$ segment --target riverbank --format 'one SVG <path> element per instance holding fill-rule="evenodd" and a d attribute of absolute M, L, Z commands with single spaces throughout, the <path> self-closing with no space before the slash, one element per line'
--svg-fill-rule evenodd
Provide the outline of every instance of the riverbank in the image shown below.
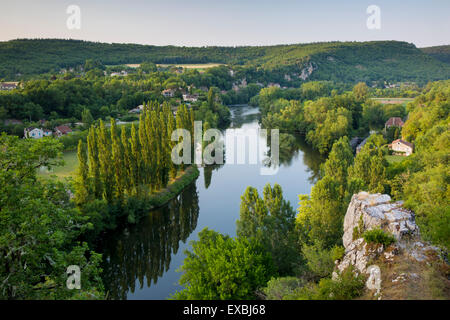
<path fill-rule="evenodd" d="M 177 196 L 190 184 L 196 180 L 199 175 L 199 169 L 195 166 L 190 166 L 182 172 L 178 174 L 176 178 L 169 182 L 168 186 L 156 193 L 151 195 L 147 200 L 151 206 L 150 211 L 161 207 L 167 204 L 171 200 Z"/>

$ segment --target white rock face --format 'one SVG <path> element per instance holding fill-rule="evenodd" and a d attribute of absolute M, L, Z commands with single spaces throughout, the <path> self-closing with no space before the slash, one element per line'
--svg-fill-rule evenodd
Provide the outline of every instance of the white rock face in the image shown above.
<path fill-rule="evenodd" d="M 313 72 L 316 68 L 314 66 L 310 61 L 309 64 L 304 68 L 303 68 L 299 77 L 300 78 L 303 80 L 306 80 Z"/>
<path fill-rule="evenodd" d="M 348 208 L 344 221 L 344 231 L 343 242 L 345 248 L 349 247 L 353 241 L 353 231 L 355 227 L 359 227 L 361 218 L 363 225 L 363 230 L 360 230 L 360 234 L 367 230 L 375 229 L 380 227 L 394 235 L 399 241 L 405 236 L 418 236 L 418 228 L 415 222 L 414 213 L 402 207 L 403 203 L 399 202 L 391 203 L 391 199 L 389 195 L 383 194 L 370 194 L 366 192 L 361 192 L 353 196 Z"/>
<path fill-rule="evenodd" d="M 345 254 L 341 261 L 337 263 L 337 272 L 341 272 L 351 265 L 355 268 L 358 273 L 366 273 L 370 277 L 365 286 L 376 291 L 379 295 L 381 286 L 381 272 L 379 267 L 375 265 L 368 267 L 369 261 L 373 258 L 382 256 L 386 262 L 393 262 L 397 254 L 401 251 L 413 259 L 419 262 L 426 260 L 428 250 L 438 251 L 438 248 L 428 245 L 421 241 L 418 227 L 415 222 L 415 214 L 411 211 L 403 208 L 403 201 L 391 202 L 390 196 L 385 194 L 370 194 L 366 192 L 362 192 L 353 195 L 344 219 L 344 229 L 343 242 L 345 249 Z M 382 245 L 374 246 L 368 246 L 364 239 L 353 235 L 354 231 L 358 231 L 358 235 L 362 235 L 365 231 L 380 228 L 389 233 L 394 235 L 397 241 L 386 252 Z M 334 273 L 334 278 L 338 275 Z"/>
<path fill-rule="evenodd" d="M 376 265 L 372 265 L 368 267 L 367 272 L 369 276 L 366 283 L 366 287 L 370 290 L 375 290 L 377 295 L 381 294 L 380 293 L 381 287 L 381 272 L 380 268 Z"/>

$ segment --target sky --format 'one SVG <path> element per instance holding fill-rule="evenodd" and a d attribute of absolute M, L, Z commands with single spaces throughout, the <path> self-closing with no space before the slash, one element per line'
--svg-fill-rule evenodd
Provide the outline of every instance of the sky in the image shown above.
<path fill-rule="evenodd" d="M 413 43 L 419 47 L 450 44 L 450 0 L 311 0 L 307 1 L 297 0 L 148 0 L 18 0 L 11 1 L 0 0 L 0 41 L 22 38 L 68 38 L 111 43 L 132 43 L 162 45 L 193 46 L 223 46 L 266 45 L 336 41 L 398 40 Z M 380 29 L 369 29 L 366 23 L 370 15 L 366 11 L 371 4 L 380 8 Z M 68 29 L 67 21 L 73 14 L 65 12 L 70 5 L 76 5 L 80 10 L 80 29 Z"/>

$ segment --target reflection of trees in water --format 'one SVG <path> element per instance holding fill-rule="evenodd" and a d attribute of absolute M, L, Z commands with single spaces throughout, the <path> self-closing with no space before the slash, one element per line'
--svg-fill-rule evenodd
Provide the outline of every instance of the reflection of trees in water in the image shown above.
<path fill-rule="evenodd" d="M 252 114 L 240 116 L 236 118 L 233 118 L 232 123 L 229 128 L 233 128 L 233 129 L 242 127 L 243 124 L 245 124 L 253 122 L 259 120 L 260 116 L 260 114 L 258 113 L 256 114 Z"/>
<path fill-rule="evenodd" d="M 250 123 L 259 120 L 261 115 L 258 109 L 253 107 L 250 107 L 246 105 L 241 105 L 243 106 L 233 106 L 232 109 L 232 122 L 229 128 L 239 128 L 244 124 Z"/>
<path fill-rule="evenodd" d="M 209 185 L 210 186 L 212 178 L 212 173 L 214 170 L 218 170 L 225 164 L 214 164 L 212 165 L 205 165 L 203 169 L 204 177 L 205 189 L 208 189 Z M 225 163 L 225 160 L 224 161 Z"/>
<path fill-rule="evenodd" d="M 199 211 L 197 190 L 194 182 L 176 198 L 171 201 L 167 206 L 150 212 L 148 216 L 141 219 L 137 224 L 111 235 L 104 241 L 103 256 L 104 260 L 103 267 L 103 280 L 110 299 L 126 299 L 128 291 L 134 292 L 137 278 L 142 289 L 144 285 L 150 287 L 151 283 L 156 284 L 158 279 L 170 268 L 171 255 L 177 253 L 180 241 L 184 242 L 196 227 Z"/>
<path fill-rule="evenodd" d="M 318 152 L 310 147 L 300 135 L 296 135 L 284 133 L 280 133 L 279 140 L 279 165 L 287 166 L 287 167 L 291 166 L 293 161 L 298 155 L 301 150 L 303 154 L 303 162 L 307 167 L 306 171 L 311 174 L 307 181 L 313 184 L 320 178 L 320 166 L 326 159 Z M 267 157 L 271 157 L 271 144 L 270 135 L 268 135 L 267 143 L 268 149 Z M 270 167 L 272 163 L 268 162 Z"/>
<path fill-rule="evenodd" d="M 299 148 L 303 153 L 303 162 L 307 167 L 307 172 L 311 174 L 308 180 L 311 184 L 315 184 L 320 178 L 321 172 L 321 166 L 325 161 L 327 159 L 316 150 L 314 150 L 311 146 L 306 143 L 304 139 L 300 136 L 297 137 Z"/>

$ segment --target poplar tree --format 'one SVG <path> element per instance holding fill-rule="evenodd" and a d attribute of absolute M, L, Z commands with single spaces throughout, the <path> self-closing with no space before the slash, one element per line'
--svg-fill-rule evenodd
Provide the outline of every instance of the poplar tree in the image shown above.
<path fill-rule="evenodd" d="M 163 111 L 160 114 L 160 138 L 161 154 L 159 166 L 161 171 L 161 181 L 162 187 L 166 187 L 169 179 L 169 162 L 171 162 L 170 153 L 170 146 L 167 140 L 166 116 L 166 115 Z"/>
<path fill-rule="evenodd" d="M 77 156 L 79 165 L 77 171 L 78 169 L 77 182 L 76 180 L 77 190 L 75 196 L 75 200 L 78 205 L 81 205 L 87 202 L 89 197 L 89 170 L 87 161 L 87 157 L 85 148 L 81 139 L 80 138 L 78 145 Z"/>
<path fill-rule="evenodd" d="M 171 157 L 171 153 L 175 145 L 175 142 L 171 140 L 171 136 L 173 131 L 175 130 L 175 126 L 176 126 L 174 117 L 172 113 L 172 112 L 169 113 L 167 117 L 167 140 L 169 147 L 169 159 L 170 159 L 169 163 L 169 167 L 170 177 L 175 178 L 177 174 L 177 167 L 173 162 Z"/>
<path fill-rule="evenodd" d="M 132 157 L 129 140 L 126 134 L 125 126 L 121 126 L 121 141 L 123 153 L 123 175 L 124 187 L 128 194 L 132 192 L 131 180 L 132 174 Z"/>
<path fill-rule="evenodd" d="M 113 198 L 114 182 L 114 178 L 112 170 L 111 160 L 112 160 L 110 140 L 107 134 L 107 131 L 104 124 L 102 120 L 100 120 L 100 125 L 97 130 L 98 142 L 98 151 L 100 167 L 100 177 L 102 182 L 103 196 L 108 202 L 111 202 Z"/>
<path fill-rule="evenodd" d="M 93 181 L 93 192 L 96 199 L 101 199 L 103 190 L 100 175 L 100 168 L 98 155 L 98 151 L 96 131 L 95 126 L 90 127 L 87 139 L 89 163 L 89 174 Z"/>
<path fill-rule="evenodd" d="M 118 136 L 117 131 L 116 123 L 113 117 L 111 120 L 111 129 L 110 134 L 111 132 L 112 154 L 112 161 L 111 165 L 114 173 L 114 189 L 115 197 L 121 199 L 123 196 L 124 187 L 125 183 L 124 178 L 125 175 L 123 171 L 124 167 L 123 154 L 124 154 L 122 146 L 121 141 Z"/>
<path fill-rule="evenodd" d="M 130 167 L 131 177 L 131 185 L 135 187 L 136 192 L 137 192 L 139 184 L 141 183 L 140 179 L 141 157 L 139 139 L 134 123 L 133 122 L 131 129 L 131 155 L 132 155 L 130 164 L 131 168 Z"/>

